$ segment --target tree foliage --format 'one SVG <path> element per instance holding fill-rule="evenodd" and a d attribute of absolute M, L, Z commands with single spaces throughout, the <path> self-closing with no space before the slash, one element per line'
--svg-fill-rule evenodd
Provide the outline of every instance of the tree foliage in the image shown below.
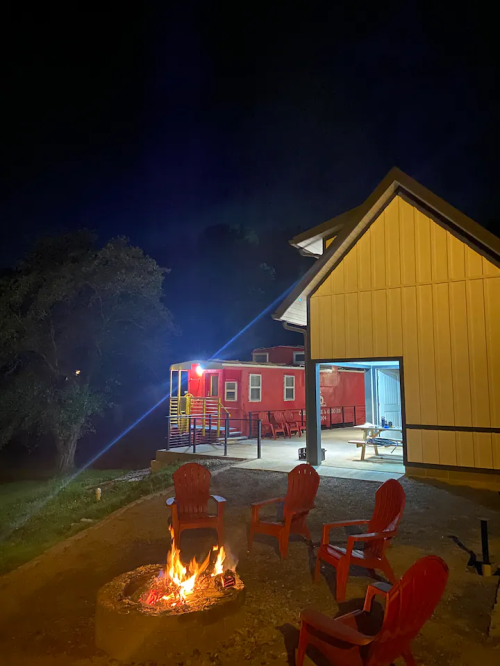
<path fill-rule="evenodd" d="M 92 426 L 92 417 L 112 401 L 124 384 L 154 372 L 169 336 L 174 330 L 172 319 L 162 300 L 162 285 L 166 271 L 139 248 L 131 246 L 126 239 L 118 237 L 99 248 L 90 232 L 80 232 L 42 239 L 15 269 L 0 279 L 0 446 L 20 431 L 50 434 L 57 446 L 60 471 L 72 468 L 78 439 Z"/>

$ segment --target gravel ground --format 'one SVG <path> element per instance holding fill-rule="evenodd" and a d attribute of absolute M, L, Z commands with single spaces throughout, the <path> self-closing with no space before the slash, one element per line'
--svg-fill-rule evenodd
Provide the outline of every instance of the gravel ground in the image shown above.
<path fill-rule="evenodd" d="M 164 561 L 169 545 L 166 526 L 168 516 L 164 496 L 144 500 L 83 533 L 79 539 L 61 544 L 38 559 L 36 565 L 19 569 L 0 579 L 0 662 L 9 666 L 98 666 L 119 665 L 94 647 L 94 615 L 97 590 L 113 577 L 144 564 Z M 368 571 L 353 569 L 347 591 L 347 601 L 339 607 L 333 597 L 335 574 L 326 567 L 322 581 L 315 586 L 310 578 L 315 553 L 300 537 L 292 540 L 286 561 L 280 562 L 274 539 L 257 536 L 252 555 L 247 552 L 246 535 L 250 513 L 249 506 L 252 501 L 283 495 L 286 489 L 286 474 L 230 469 L 214 476 L 211 491 L 227 497 L 226 536 L 229 548 L 239 560 L 238 570 L 245 583 L 248 597 L 241 612 L 241 629 L 234 635 L 223 637 L 219 651 L 205 654 L 193 653 L 187 645 L 185 654 L 165 654 L 164 663 L 181 666 L 293 664 L 301 609 L 311 604 L 331 616 L 359 607 L 369 580 Z M 478 554 L 480 550 L 479 517 L 490 518 L 490 550 L 498 565 L 500 558 L 500 494 L 403 479 L 407 502 L 402 524 L 388 556 L 398 576 L 420 557 L 431 552 L 445 558 L 450 568 L 450 580 L 437 612 L 414 643 L 414 653 L 421 664 L 488 666 L 500 664 L 500 649 L 486 637 L 498 578 L 482 578 L 467 566 L 469 555 L 456 544 L 457 540 Z M 322 522 L 371 516 L 376 483 L 322 477 L 315 510 L 310 515 L 309 523 L 315 544 L 320 541 Z M 186 556 L 206 550 L 212 535 L 200 531 L 183 534 L 182 549 Z M 135 665 L 141 664 L 140 655 L 135 655 Z M 331 537 L 345 540 L 343 533 Z"/>

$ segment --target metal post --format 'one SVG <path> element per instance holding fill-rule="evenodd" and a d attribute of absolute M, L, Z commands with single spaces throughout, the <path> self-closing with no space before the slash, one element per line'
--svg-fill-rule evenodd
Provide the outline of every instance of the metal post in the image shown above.
<path fill-rule="evenodd" d="M 212 421 L 212 416 L 209 412 L 208 420 L 209 436 L 209 443 L 213 442 L 212 441 L 212 426 L 211 419 Z"/>
<path fill-rule="evenodd" d="M 170 448 L 170 417 L 168 416 L 166 417 L 167 421 L 167 425 L 166 444 L 166 449 L 169 450 Z"/>
<path fill-rule="evenodd" d="M 481 519 L 481 531 L 482 553 L 482 572 L 483 576 L 487 576 L 491 575 L 491 565 L 489 557 L 488 529 L 488 519 Z"/>
<path fill-rule="evenodd" d="M 302 409 L 300 410 L 301 418 L 301 426 L 304 426 L 304 410 Z"/>
<path fill-rule="evenodd" d="M 252 436 L 252 412 L 249 412 L 248 417 L 248 436 L 251 440 Z"/>
<path fill-rule="evenodd" d="M 194 418 L 193 423 L 193 453 L 197 452 L 196 451 L 196 418 Z"/>
<path fill-rule="evenodd" d="M 229 430 L 229 419 L 227 416 L 225 420 L 224 441 L 224 456 L 227 456 L 228 436 Z"/>
<path fill-rule="evenodd" d="M 257 418 L 257 458 L 260 459 L 261 457 L 261 420 Z"/>
<path fill-rule="evenodd" d="M 341 407 L 342 423 L 342 427 L 345 427 L 345 419 L 344 406 Z"/>
<path fill-rule="evenodd" d="M 357 425 L 356 412 L 356 407 L 354 404 L 353 408 L 354 412 L 354 416 L 353 418 L 354 422 L 354 426 Z"/>
<path fill-rule="evenodd" d="M 330 418 L 330 429 L 332 429 L 332 407 L 329 408 Z"/>
<path fill-rule="evenodd" d="M 271 411 L 268 411 L 268 419 L 270 423 L 271 421 Z"/>

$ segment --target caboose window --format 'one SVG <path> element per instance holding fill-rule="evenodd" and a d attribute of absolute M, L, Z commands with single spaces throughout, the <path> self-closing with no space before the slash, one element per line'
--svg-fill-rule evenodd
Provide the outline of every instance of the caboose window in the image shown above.
<path fill-rule="evenodd" d="M 290 376 L 284 375 L 284 401 L 295 401 L 295 376 Z"/>
<path fill-rule="evenodd" d="M 237 401 L 237 381 L 225 381 L 225 401 Z"/>
<path fill-rule="evenodd" d="M 263 352 L 259 353 L 253 353 L 253 362 L 256 363 L 268 363 L 269 361 L 269 354 L 266 352 Z"/>
<path fill-rule="evenodd" d="M 262 384 L 262 376 L 255 374 L 249 374 L 249 401 L 254 402 L 261 402 Z"/>

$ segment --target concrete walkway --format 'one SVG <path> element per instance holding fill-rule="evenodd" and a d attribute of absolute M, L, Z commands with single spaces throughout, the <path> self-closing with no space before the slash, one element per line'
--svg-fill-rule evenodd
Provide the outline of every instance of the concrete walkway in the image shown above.
<path fill-rule="evenodd" d="M 342 429 L 326 430 L 322 432 L 322 448 L 326 448 L 325 461 L 316 469 L 321 476 L 348 479 L 355 479 L 380 483 L 390 478 L 397 479 L 404 475 L 405 470 L 400 449 L 393 453 L 391 448 L 379 449 L 380 455 L 375 456 L 373 449 L 367 449 L 367 456 L 364 461 L 360 461 L 360 449 L 353 444 L 349 444 L 348 440 L 361 438 L 359 430 L 348 428 Z M 257 441 L 253 439 L 228 444 L 228 457 L 245 460 L 234 465 L 239 468 L 283 472 L 290 472 L 299 462 L 298 449 L 306 446 L 305 435 L 301 437 L 295 436 L 290 439 L 263 439 L 261 446 L 261 459 L 257 458 Z M 176 448 L 174 452 L 188 456 L 224 456 L 223 445 L 197 445 L 195 455 L 191 448 Z M 157 451 L 157 460 L 161 459 L 163 451 Z"/>

